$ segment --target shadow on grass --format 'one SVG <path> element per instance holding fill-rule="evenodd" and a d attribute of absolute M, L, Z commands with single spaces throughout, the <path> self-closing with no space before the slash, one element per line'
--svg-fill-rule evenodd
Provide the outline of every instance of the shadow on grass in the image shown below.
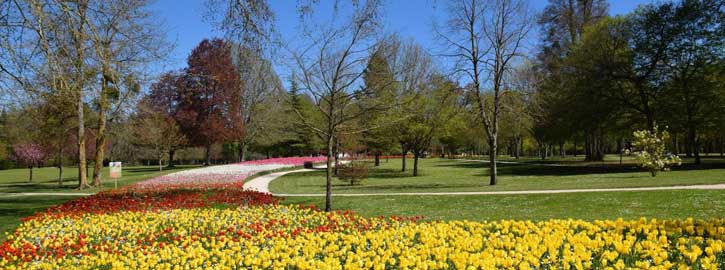
<path fill-rule="evenodd" d="M 55 191 L 65 191 L 74 190 L 78 185 L 72 182 L 67 182 L 62 186 L 58 186 L 57 183 L 37 184 L 28 185 L 24 184 L 8 184 L 0 186 L 0 193 L 16 193 L 27 192 L 46 191 L 50 190 Z"/>
<path fill-rule="evenodd" d="M 523 164 L 499 163 L 497 166 L 499 174 L 503 175 L 526 176 L 564 176 L 594 174 L 610 174 L 625 173 L 642 172 L 643 170 L 637 166 L 632 164 L 601 164 L 579 165 L 569 165 L 558 163 L 562 166 L 546 166 L 521 163 Z M 675 171 L 706 170 L 711 169 L 725 169 L 725 163 L 713 162 L 705 162 L 699 165 L 689 163 L 678 166 L 671 169 Z M 438 167 L 475 168 L 485 169 L 489 167 L 487 162 L 452 162 L 450 163 L 434 165 Z M 486 176 L 490 174 L 486 171 L 478 176 Z M 615 174 L 610 177 L 617 177 Z"/>
<path fill-rule="evenodd" d="M 9 232 L 15 229 L 20 222 L 21 219 L 43 210 L 54 205 L 60 204 L 70 200 L 78 198 L 74 196 L 65 196 L 61 197 L 57 196 L 23 196 L 19 197 L 0 197 L 0 241 L 4 240 L 4 232 Z"/>

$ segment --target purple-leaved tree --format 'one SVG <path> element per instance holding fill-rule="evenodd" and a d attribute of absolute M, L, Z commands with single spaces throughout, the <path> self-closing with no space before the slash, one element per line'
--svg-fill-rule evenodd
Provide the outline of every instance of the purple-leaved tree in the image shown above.
<path fill-rule="evenodd" d="M 47 157 L 45 150 L 39 145 L 34 143 L 18 143 L 13 145 L 13 153 L 12 157 L 13 161 L 20 165 L 24 165 L 28 167 L 30 171 L 29 178 L 29 182 L 32 182 L 33 174 L 33 167 L 38 167 L 44 163 Z"/>

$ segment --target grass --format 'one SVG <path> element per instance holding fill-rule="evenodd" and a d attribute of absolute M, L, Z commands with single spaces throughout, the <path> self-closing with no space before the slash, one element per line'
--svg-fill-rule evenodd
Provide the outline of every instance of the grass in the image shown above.
<path fill-rule="evenodd" d="M 109 167 L 103 169 L 102 187 L 88 189 L 81 191 L 76 190 L 78 183 L 78 169 L 74 167 L 70 167 L 64 168 L 63 186 L 58 186 L 58 169 L 54 167 L 34 168 L 33 171 L 34 176 L 32 184 L 28 182 L 28 176 L 29 170 L 26 168 L 20 169 L 0 170 L 0 193 L 39 192 L 79 192 L 92 193 L 107 189 L 114 187 L 114 180 L 106 178 L 109 174 Z M 174 168 L 164 168 L 163 171 L 159 171 L 157 166 L 134 166 L 132 167 L 124 167 L 122 171 L 122 177 L 118 179 L 118 185 L 119 187 L 160 175 L 182 170 L 194 167 L 192 166 L 177 166 Z M 92 169 L 89 169 L 89 174 L 92 174 Z M 90 182 L 92 176 L 89 175 Z"/>
<path fill-rule="evenodd" d="M 78 168 L 64 168 L 64 185 L 59 188 L 57 180 L 57 168 L 46 167 L 34 169 L 34 183 L 27 183 L 28 169 L 0 170 L 0 240 L 5 239 L 5 232 L 10 232 L 19 224 L 21 219 L 45 208 L 78 198 L 78 196 L 5 196 L 1 193 L 40 192 L 63 193 L 74 192 L 93 193 L 114 187 L 114 181 L 109 179 L 103 179 L 101 187 L 88 189 L 81 191 L 76 190 Z M 193 166 L 178 166 L 174 168 L 165 168 L 160 172 L 157 166 L 137 166 L 135 167 L 123 167 L 122 177 L 117 180 L 119 187 L 168 173 L 191 168 Z M 109 175 L 109 169 L 105 167 L 103 175 Z"/>
<path fill-rule="evenodd" d="M 430 220 L 491 220 L 512 219 L 521 220 L 574 219 L 594 220 L 599 219 L 637 219 L 641 217 L 663 219 L 688 218 L 722 218 L 725 211 L 725 193 L 721 190 L 663 190 L 665 191 L 630 192 L 567 193 L 563 194 L 503 195 L 430 196 L 392 196 L 364 197 L 333 197 L 333 209 L 352 210 L 364 216 L 396 215 L 407 216 L 421 215 Z M 286 204 L 315 205 L 324 210 L 324 197 L 288 197 L 282 202 Z"/>
<path fill-rule="evenodd" d="M 499 164 L 499 183 L 495 186 L 489 186 L 488 163 L 476 161 L 462 161 L 434 158 L 420 159 L 419 176 L 413 178 L 410 166 L 408 172 L 400 172 L 400 159 L 392 159 L 387 163 L 383 161 L 380 167 L 373 168 L 368 179 L 364 180 L 362 184 L 353 186 L 341 181 L 333 180 L 333 193 L 348 193 L 446 192 L 483 191 L 533 190 L 552 189 L 610 188 L 668 186 L 725 183 L 725 160 L 708 159 L 706 163 L 700 166 L 684 165 L 670 172 L 661 173 L 654 179 L 648 173 L 630 164 L 620 165 L 616 164 L 547 166 L 526 163 L 520 164 Z M 324 193 L 325 187 L 324 171 L 315 171 L 284 175 L 270 184 L 270 190 L 274 193 L 299 194 L 310 193 Z"/>

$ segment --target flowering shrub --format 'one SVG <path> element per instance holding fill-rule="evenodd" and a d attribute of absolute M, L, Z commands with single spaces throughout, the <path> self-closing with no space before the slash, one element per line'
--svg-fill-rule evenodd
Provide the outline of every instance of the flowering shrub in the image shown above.
<path fill-rule="evenodd" d="M 640 166 L 650 171 L 651 175 L 655 177 L 659 171 L 668 171 L 672 166 L 681 165 L 681 160 L 677 155 L 666 153 L 665 143 L 669 138 L 669 133 L 666 131 L 659 132 L 657 126 L 655 126 L 653 131 L 645 130 L 635 131 L 633 144 L 638 150 L 635 154 Z"/>

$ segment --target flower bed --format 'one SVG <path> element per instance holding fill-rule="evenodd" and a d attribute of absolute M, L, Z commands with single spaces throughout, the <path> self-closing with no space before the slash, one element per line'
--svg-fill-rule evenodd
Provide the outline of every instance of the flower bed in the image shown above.
<path fill-rule="evenodd" d="M 277 205 L 278 200 L 269 194 L 243 190 L 241 182 L 178 182 L 161 180 L 158 185 L 133 186 L 113 192 L 105 192 L 68 202 L 28 217 L 0 246 L 0 269 L 14 270 L 19 269 L 630 269 L 725 269 L 725 219 L 660 221 L 643 219 L 634 221 L 610 220 L 592 222 L 575 220 L 470 222 L 466 221 L 437 222 L 421 222 L 418 217 L 392 217 L 364 218 L 349 212 L 324 213 L 312 207 Z M 253 166 L 278 165 L 283 163 L 256 162 Z M 205 176 L 196 172 L 188 175 Z"/>
<path fill-rule="evenodd" d="M 166 188 L 216 186 L 241 183 L 250 176 L 263 171 L 268 171 L 297 166 L 302 166 L 305 161 L 319 162 L 324 161 L 324 157 L 289 157 L 287 158 L 277 158 L 249 161 L 225 165 L 212 166 L 182 171 L 160 176 L 129 186 L 128 189 L 149 189 L 156 190 Z"/>
<path fill-rule="evenodd" d="M 590 222 L 573 220 L 474 222 L 461 221 L 447 222 L 418 222 L 414 219 L 390 218 L 363 218 L 349 212 L 326 213 L 304 207 L 264 204 L 255 206 L 195 208 L 151 211 L 129 211 L 73 216 L 40 215 L 27 221 L 0 246 L 0 269 L 172 269 L 188 266 L 194 269 L 318 269 L 623 269 L 631 267 L 646 269 L 722 269 L 725 256 L 723 249 L 725 219 L 706 221 L 683 220 L 675 221 L 640 220 L 636 221 L 598 221 Z"/>

